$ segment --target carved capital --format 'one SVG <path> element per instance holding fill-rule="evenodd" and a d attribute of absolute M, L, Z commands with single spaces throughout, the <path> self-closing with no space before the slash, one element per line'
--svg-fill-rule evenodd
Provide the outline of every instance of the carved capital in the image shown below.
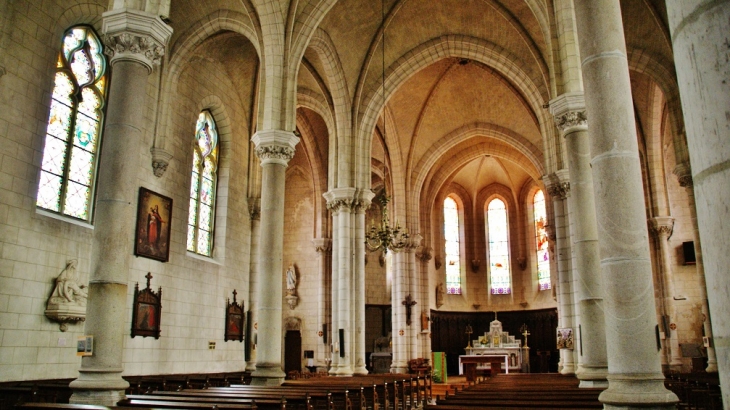
<path fill-rule="evenodd" d="M 262 166 L 266 164 L 273 163 L 286 166 L 293 157 L 295 152 L 295 145 L 299 142 L 299 138 L 293 132 L 281 130 L 263 130 L 258 132 L 251 138 L 256 146 L 255 153 L 261 161 Z"/>
<path fill-rule="evenodd" d="M 668 237 L 673 233 L 674 218 L 670 217 L 654 217 L 649 220 L 649 225 L 651 230 L 660 238 L 664 237 Z"/>
<path fill-rule="evenodd" d="M 546 233 L 550 241 L 553 242 L 556 240 L 556 232 L 555 227 L 551 224 L 546 224 L 545 227 Z"/>
<path fill-rule="evenodd" d="M 105 45 L 105 53 L 110 56 L 111 65 L 118 61 L 133 61 L 143 64 L 151 73 L 153 65 L 160 64 L 162 58 L 165 54 L 165 47 L 172 33 L 172 28 L 166 24 L 157 16 L 146 13 L 142 11 L 130 9 L 114 9 L 103 14 L 102 39 Z"/>
<path fill-rule="evenodd" d="M 546 189 L 549 195 L 554 198 L 565 199 L 569 196 L 570 188 L 570 182 L 561 182 L 546 186 Z"/>
<path fill-rule="evenodd" d="M 172 158 L 172 154 L 163 149 L 159 148 L 152 147 L 150 151 L 152 155 L 152 166 L 154 175 L 159 178 L 163 176 Z"/>
<path fill-rule="evenodd" d="M 312 242 L 315 247 L 316 252 L 319 253 L 325 253 L 330 251 L 331 249 L 332 240 L 328 238 L 317 238 L 312 240 Z"/>
<path fill-rule="evenodd" d="M 555 117 L 556 126 L 562 133 L 575 128 L 587 129 L 587 116 L 585 110 L 580 111 L 569 111 L 559 116 Z"/>
<path fill-rule="evenodd" d="M 431 260 L 433 256 L 433 250 L 431 247 L 425 246 L 421 246 L 423 247 L 420 247 L 416 254 L 416 257 L 420 259 L 423 262 L 427 262 Z"/>
<path fill-rule="evenodd" d="M 260 218 L 260 198 L 256 198 L 252 197 L 248 199 L 249 206 L 249 214 L 250 220 L 259 220 Z"/>
<path fill-rule="evenodd" d="M 673 172 L 678 179 L 679 185 L 685 188 L 693 188 L 693 180 L 689 164 L 685 163 L 678 163 L 674 169 Z"/>
<path fill-rule="evenodd" d="M 358 193 L 356 188 L 335 188 L 323 194 L 324 197 L 327 202 L 327 207 L 331 212 L 336 213 L 343 211 L 350 212 L 355 206 L 356 199 L 358 199 L 357 193 Z M 357 205 L 362 207 L 362 202 Z"/>

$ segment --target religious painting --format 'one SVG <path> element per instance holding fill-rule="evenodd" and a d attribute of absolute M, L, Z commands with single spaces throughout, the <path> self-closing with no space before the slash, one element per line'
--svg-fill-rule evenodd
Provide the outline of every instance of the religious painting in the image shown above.
<path fill-rule="evenodd" d="M 138 282 L 135 286 L 133 305 L 133 311 L 131 337 L 141 336 L 144 337 L 151 336 L 158 340 L 160 333 L 161 305 L 161 286 L 156 293 L 150 287 L 150 281 L 152 276 L 149 272 L 146 276 L 147 280 L 147 287 L 140 292 Z"/>
<path fill-rule="evenodd" d="M 556 349 L 565 349 L 574 350 L 574 345 L 573 328 L 557 328 L 557 344 Z"/>
<path fill-rule="evenodd" d="M 244 320 L 243 301 L 239 304 L 236 300 L 237 291 L 234 288 L 233 295 L 233 302 L 230 302 L 230 299 L 227 300 L 224 341 L 235 340 L 242 342 L 244 338 Z"/>
<path fill-rule="evenodd" d="M 170 231 L 172 207 L 172 199 L 168 197 L 158 194 L 140 186 L 139 193 L 135 235 L 135 244 L 134 255 L 141 256 L 165 262 L 169 261 Z"/>

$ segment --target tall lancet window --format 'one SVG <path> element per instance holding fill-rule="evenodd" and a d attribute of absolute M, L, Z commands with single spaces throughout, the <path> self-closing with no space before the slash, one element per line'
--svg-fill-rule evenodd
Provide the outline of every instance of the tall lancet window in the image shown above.
<path fill-rule="evenodd" d="M 106 62 L 99 39 L 90 27 L 78 26 L 66 31 L 57 58 L 51 104 L 41 167 L 36 205 L 40 208 L 67 216 L 90 222 L 92 218 L 92 208 L 103 119 L 103 112 L 106 95 Z"/>
<path fill-rule="evenodd" d="M 536 247 L 538 282 L 539 290 L 547 290 L 551 288 L 549 255 L 547 234 L 546 230 L 547 218 L 544 194 L 542 190 L 538 190 L 534 196 L 533 200 L 534 220 L 536 239 Z"/>
<path fill-rule="evenodd" d="M 444 234 L 445 240 L 446 270 L 446 286 L 448 294 L 461 294 L 460 242 L 460 233 L 459 212 L 457 203 L 453 198 L 447 197 L 444 201 Z"/>
<path fill-rule="evenodd" d="M 213 247 L 213 237 L 215 202 L 217 181 L 218 157 L 218 136 L 215 123 L 209 111 L 206 110 L 200 113 L 196 124 L 193 148 L 193 160 L 191 181 L 187 240 L 187 250 L 202 255 L 211 256 Z"/>
<path fill-rule="evenodd" d="M 511 289 L 510 272 L 507 211 L 504 202 L 499 199 L 494 199 L 489 203 L 487 212 L 488 252 L 488 256 L 490 273 L 491 291 L 492 294 L 511 294 Z"/>

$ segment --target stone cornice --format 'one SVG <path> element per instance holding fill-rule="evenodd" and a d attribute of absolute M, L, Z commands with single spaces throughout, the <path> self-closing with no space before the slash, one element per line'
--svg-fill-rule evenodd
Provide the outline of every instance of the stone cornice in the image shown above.
<path fill-rule="evenodd" d="M 105 54 L 109 55 L 111 64 L 121 61 L 135 61 L 145 66 L 150 73 L 154 65 L 159 64 L 165 53 L 165 48 L 172 34 L 172 28 L 166 24 L 157 16 L 133 9 L 116 9 L 104 13 L 102 25 L 102 39 L 105 45 Z"/>

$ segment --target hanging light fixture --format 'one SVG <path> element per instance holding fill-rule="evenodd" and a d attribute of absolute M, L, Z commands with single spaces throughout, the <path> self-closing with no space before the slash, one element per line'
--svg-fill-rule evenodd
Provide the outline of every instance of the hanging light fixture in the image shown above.
<path fill-rule="evenodd" d="M 373 224 L 369 232 L 365 235 L 366 239 L 365 243 L 371 251 L 382 250 L 385 255 L 390 250 L 397 252 L 406 246 L 409 235 L 406 230 L 401 231 L 400 225 L 396 220 L 396 225 L 395 229 L 391 228 L 388 216 L 387 204 L 390 200 L 384 188 L 379 200 L 381 207 L 381 223 L 379 229 Z M 383 140 L 386 141 L 385 116 L 385 5 L 384 7 L 385 0 L 381 0 L 381 24 L 383 33 L 382 56 L 382 85 L 383 117 Z"/>

